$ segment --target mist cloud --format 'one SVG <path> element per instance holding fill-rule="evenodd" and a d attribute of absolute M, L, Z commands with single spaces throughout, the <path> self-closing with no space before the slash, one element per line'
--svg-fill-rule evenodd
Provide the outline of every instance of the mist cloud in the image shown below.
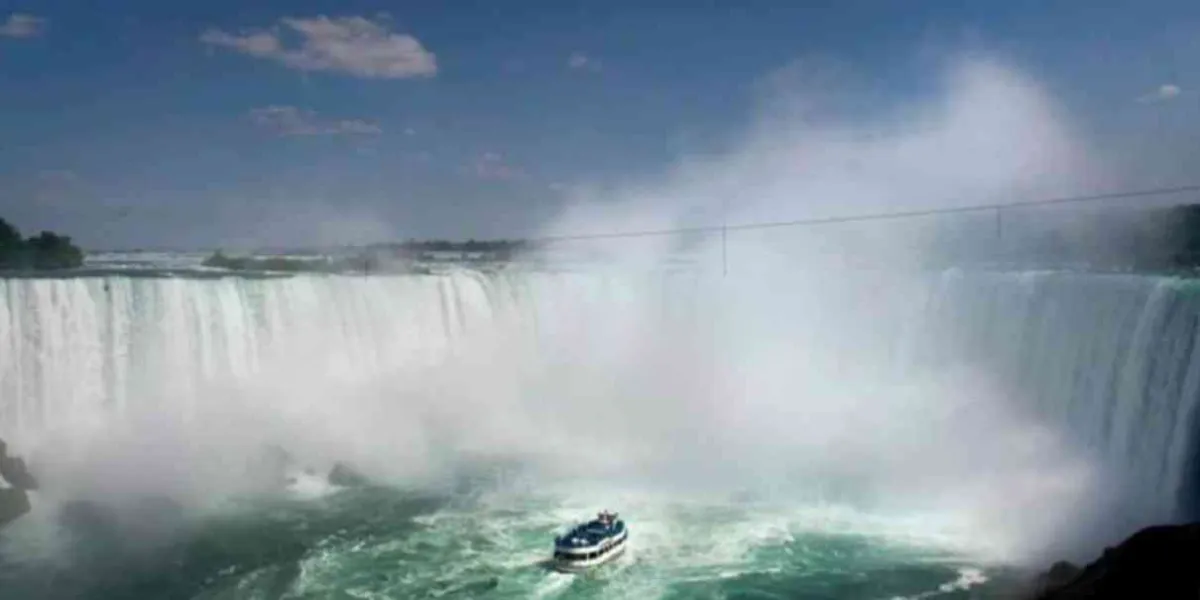
<path fill-rule="evenodd" d="M 5 37 L 19 39 L 38 38 L 45 33 L 48 27 L 48 20 L 34 15 L 21 13 L 13 13 L 4 21 L 0 25 L 0 37 Z"/>
<path fill-rule="evenodd" d="M 193 309 L 168 313 L 181 320 L 215 306 L 252 362 L 200 381 L 197 394 L 148 392 L 140 401 L 182 411 L 188 419 L 167 418 L 150 409 L 126 418 L 124 448 L 171 446 L 167 460 L 143 459 L 145 471 L 170 473 L 168 492 L 207 488 L 205 479 L 226 480 L 221 466 L 256 447 L 281 440 L 312 462 L 350 459 L 375 475 L 400 481 L 441 475 L 478 460 L 514 459 L 550 481 L 593 476 L 688 490 L 754 490 L 796 501 L 849 502 L 877 509 L 936 512 L 1008 557 L 1044 543 L 1095 494 L 1093 466 L 1013 401 L 1014 388 L 976 363 L 896 366 L 897 347 L 925 307 L 928 275 L 914 270 L 929 248 L 926 226 L 734 232 L 728 239 L 729 275 L 712 268 L 722 249 L 717 235 L 680 240 L 666 235 L 592 244 L 616 260 L 585 273 L 484 276 L 465 272 L 447 279 L 292 279 L 259 289 L 270 331 L 243 332 L 253 318 L 234 291 L 199 298 L 174 289 L 164 300 L 190 298 Z M 837 90 L 807 90 L 805 76 L 782 78 L 785 95 L 723 155 L 685 159 L 663 176 L 623 185 L 568 188 L 575 201 L 543 234 L 650 230 L 699 224 L 753 222 L 917 207 L 960 206 L 1076 190 L 1100 169 L 1063 110 L 1036 82 L 1011 67 L 984 60 L 952 64 L 931 92 L 915 101 L 863 114 Z M 283 230 L 303 229 L 314 240 L 384 233 L 369 214 L 354 215 L 333 202 L 301 210 L 292 206 L 272 225 Z M 132 453 L 81 453 L 85 472 L 120 472 Z M 698 268 L 672 276 L 653 270 L 677 252 L 696 257 Z M 171 392 L 186 383 L 149 365 L 144 377 Z M 849 264 L 865 247 L 888 262 Z"/>

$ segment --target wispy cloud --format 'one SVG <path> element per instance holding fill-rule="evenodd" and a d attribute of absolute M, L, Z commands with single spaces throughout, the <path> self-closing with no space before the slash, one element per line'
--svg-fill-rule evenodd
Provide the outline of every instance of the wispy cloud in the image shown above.
<path fill-rule="evenodd" d="M 16 38 L 20 39 L 37 37 L 43 34 L 46 30 L 48 26 L 48 20 L 44 18 L 28 14 L 18 13 L 12 13 L 0 26 L 0 37 Z"/>
<path fill-rule="evenodd" d="M 568 58 L 567 63 L 568 67 L 574 70 L 585 70 L 595 72 L 601 71 L 602 66 L 602 62 L 581 52 L 574 52 Z"/>
<path fill-rule="evenodd" d="M 39 180 L 45 182 L 68 183 L 74 182 L 79 180 L 79 176 L 75 171 L 68 169 L 46 169 L 38 172 L 37 176 Z"/>
<path fill-rule="evenodd" d="M 372 20 L 359 16 L 335 17 L 318 16 L 314 18 L 284 18 L 269 29 L 256 29 L 232 33 L 212 28 L 202 33 L 200 41 L 211 46 L 225 48 L 254 57 L 274 61 L 296 70 L 337 72 L 364 78 L 399 79 L 434 75 L 437 71 L 436 58 L 414 36 L 392 32 L 384 19 Z M 290 45 L 284 40 L 284 35 L 299 36 L 299 45 Z"/>
<path fill-rule="evenodd" d="M 1184 91 L 1176 84 L 1167 83 L 1160 86 L 1152 92 L 1139 97 L 1139 102 L 1161 102 L 1173 100 L 1181 95 Z"/>
<path fill-rule="evenodd" d="M 257 125 L 283 136 L 357 135 L 376 135 L 383 132 L 377 124 L 358 119 L 338 120 L 326 120 L 319 117 L 316 112 L 292 106 L 273 105 L 265 107 L 252 109 L 249 113 L 251 120 Z"/>
<path fill-rule="evenodd" d="M 498 152 L 488 151 L 480 155 L 473 164 L 472 171 L 477 178 L 487 180 L 510 180 L 523 179 L 527 174 L 520 168 L 509 164 Z"/>

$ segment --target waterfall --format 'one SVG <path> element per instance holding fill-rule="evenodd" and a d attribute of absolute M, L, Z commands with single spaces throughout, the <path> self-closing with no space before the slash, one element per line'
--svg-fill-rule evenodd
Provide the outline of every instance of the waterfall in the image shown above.
<path fill-rule="evenodd" d="M 125 276 L 0 280 L 0 436 L 21 441 L 66 422 L 94 421 L 165 406 L 186 418 L 217 396 L 270 376 L 299 390 L 322 383 L 332 390 L 458 360 L 460 368 L 442 376 L 420 409 L 427 418 L 417 429 L 441 436 L 449 422 L 484 421 L 491 429 L 456 433 L 479 447 L 515 446 L 522 435 L 555 444 L 550 453 L 581 447 L 580 432 L 566 423 L 612 424 L 602 435 L 614 457 L 623 449 L 645 458 L 663 454 L 663 447 L 637 446 L 659 438 L 695 453 L 727 442 L 719 429 L 742 427 L 751 441 L 787 436 L 786 417 L 843 418 L 830 410 L 790 411 L 780 402 L 814 402 L 819 394 L 860 377 L 853 361 L 864 348 L 889 354 L 898 373 L 969 364 L 1003 383 L 1009 401 L 1053 427 L 1068 441 L 1114 472 L 1139 519 L 1173 518 L 1194 508 L 1197 401 L 1200 390 L 1200 284 L 1192 280 L 1130 275 L 950 272 L 920 278 L 917 286 L 887 293 L 877 281 L 826 303 L 795 304 L 815 297 L 819 276 L 788 287 L 789 276 L 755 284 L 683 274 L 642 276 L 552 273 L 485 273 L 463 270 L 441 275 L 392 277 L 180 278 Z M 789 393 L 788 386 L 817 377 L 828 379 L 824 386 Z M 410 397 L 398 393 L 387 400 L 418 411 Z M 324 416 L 334 415 L 343 399 L 331 398 Z M 777 393 L 784 400 L 768 406 L 760 397 Z M 361 409 L 363 421 L 383 419 L 371 410 Z M 399 423 L 407 413 L 388 412 L 386 418 Z M 852 337 L 842 326 L 861 320 Z M 777 378 L 755 388 L 759 374 Z M 755 422 L 744 413 L 765 410 Z M 821 353 L 839 356 L 822 363 Z"/>
<path fill-rule="evenodd" d="M 8 432 L 36 429 L 88 413 L 127 410 L 130 403 L 156 401 L 199 402 L 196 392 L 204 382 L 248 379 L 281 358 L 320 350 L 320 368 L 325 374 L 350 379 L 366 377 L 393 364 L 436 360 L 457 335 L 490 318 L 492 310 L 505 303 L 504 292 L 492 292 L 489 279 L 469 272 L 442 277 L 252 279 L 248 278 L 194 279 L 127 277 L 0 280 L 0 422 Z"/>
<path fill-rule="evenodd" d="M 1149 276 L 1054 273 L 973 273 L 953 271 L 943 274 L 933 287 L 923 319 L 928 335 L 921 360 L 931 362 L 961 360 L 984 365 L 1015 392 L 1013 397 L 1094 455 L 1118 475 L 1138 514 L 1167 519 L 1190 514 L 1197 481 L 1193 456 L 1196 451 L 1197 399 L 1200 394 L 1200 357 L 1196 344 L 1200 329 L 1200 281 Z"/>

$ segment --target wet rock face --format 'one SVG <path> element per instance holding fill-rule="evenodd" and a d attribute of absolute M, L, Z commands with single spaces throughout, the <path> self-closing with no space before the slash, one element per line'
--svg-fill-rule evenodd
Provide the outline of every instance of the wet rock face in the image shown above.
<path fill-rule="evenodd" d="M 289 452 L 277 444 L 268 444 L 247 457 L 245 475 L 252 485 L 253 489 L 262 492 L 274 492 L 282 490 L 291 483 L 291 477 L 289 473 L 294 470 L 295 460 Z"/>
<path fill-rule="evenodd" d="M 31 504 L 26 491 L 14 488 L 8 488 L 4 489 L 0 489 L 0 529 L 19 518 L 31 510 Z"/>
<path fill-rule="evenodd" d="M 346 487 L 357 487 L 364 486 L 369 484 L 369 480 L 363 475 L 344 463 L 338 462 L 333 467 L 327 477 L 328 482 L 331 484 Z"/>
<path fill-rule="evenodd" d="M 1067 563 L 1058 563 L 1041 578 L 1045 585 L 1035 597 L 1040 600 L 1153 598 L 1165 600 L 1184 598 L 1192 600 L 1200 596 L 1200 530 L 1200 522 L 1186 525 L 1154 526 L 1141 530 L 1117 546 L 1106 549 L 1102 557 L 1080 570 Z"/>
<path fill-rule="evenodd" d="M 7 455 L 7 445 L 0 439 L 0 477 L 9 486 L 0 490 L 0 528 L 31 511 L 31 504 L 26 490 L 36 490 L 38 486 L 37 481 L 29 471 L 23 459 Z"/>
<path fill-rule="evenodd" d="M 10 487 L 22 490 L 35 490 L 39 488 L 35 477 L 31 474 L 22 458 L 8 455 L 6 443 L 0 439 L 0 476 Z"/>
<path fill-rule="evenodd" d="M 38 490 L 38 483 L 36 479 L 29 471 L 23 459 L 18 457 L 12 457 L 0 455 L 0 475 L 11 487 L 23 490 Z"/>
<path fill-rule="evenodd" d="M 1067 561 L 1060 561 L 1053 564 L 1049 570 L 1038 574 L 1026 583 L 1026 587 L 1019 593 L 1012 596 L 1015 599 L 1040 598 L 1051 591 L 1056 590 L 1068 584 L 1083 572 L 1083 568 Z"/>

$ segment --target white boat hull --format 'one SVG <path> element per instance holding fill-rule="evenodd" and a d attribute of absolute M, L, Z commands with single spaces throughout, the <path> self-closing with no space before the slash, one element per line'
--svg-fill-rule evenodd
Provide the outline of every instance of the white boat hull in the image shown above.
<path fill-rule="evenodd" d="M 553 565 L 554 569 L 565 572 L 576 572 L 585 571 L 609 562 L 625 552 L 625 547 L 629 540 L 629 532 L 626 530 L 614 538 L 605 540 L 594 546 L 581 546 L 554 553 Z"/>
<path fill-rule="evenodd" d="M 605 553 L 593 559 L 577 560 L 568 561 L 557 559 L 552 560 L 552 565 L 555 570 L 565 573 L 576 573 L 583 572 L 602 565 L 612 561 L 623 555 L 626 549 L 626 544 L 623 540 L 620 545 Z"/>
<path fill-rule="evenodd" d="M 556 538 L 554 556 L 550 564 L 556 570 L 570 573 L 584 571 L 612 561 L 625 552 L 629 533 L 623 522 L 616 519 L 617 515 L 602 512 L 596 520 L 581 524 L 562 536 Z"/>

